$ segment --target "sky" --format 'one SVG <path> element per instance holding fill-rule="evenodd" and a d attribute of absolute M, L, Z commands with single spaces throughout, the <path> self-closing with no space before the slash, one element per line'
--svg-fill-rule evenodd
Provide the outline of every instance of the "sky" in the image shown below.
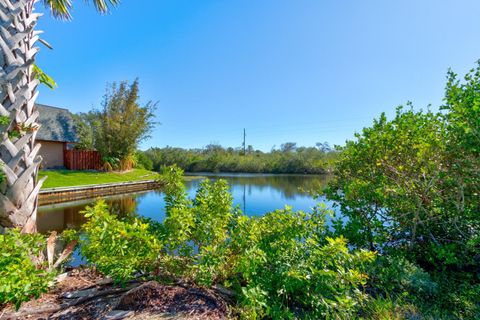
<path fill-rule="evenodd" d="M 410 101 L 418 108 L 437 110 L 442 103 L 446 74 L 449 68 L 462 75 L 474 66 L 480 55 L 480 0 L 404 0 L 400 1 L 370 0 L 261 0 L 125 0 L 108 15 L 101 15 L 81 0 L 76 0 L 72 22 L 55 20 L 38 2 L 37 10 L 45 13 L 37 27 L 45 32 L 41 37 L 53 46 L 53 50 L 42 47 L 36 63 L 59 84 L 55 91 L 41 86 L 38 102 L 69 109 L 73 112 L 84 112 L 100 106 L 107 82 L 140 79 L 140 102 L 154 101 L 159 103 L 155 112 L 158 124 L 148 140 L 142 142 L 141 148 L 172 146 L 198 149 L 212 143 L 235 147 L 241 147 L 245 127 L 247 145 L 266 151 L 285 142 L 295 142 L 299 145 L 312 146 L 319 142 L 342 145 L 382 112 L 392 117 L 396 107 Z"/>

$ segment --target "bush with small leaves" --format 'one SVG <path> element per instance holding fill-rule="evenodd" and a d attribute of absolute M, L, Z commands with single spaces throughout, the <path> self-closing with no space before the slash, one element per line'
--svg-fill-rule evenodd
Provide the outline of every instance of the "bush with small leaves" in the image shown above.
<path fill-rule="evenodd" d="M 87 207 L 84 212 L 89 221 L 83 225 L 84 231 L 80 239 L 80 244 L 81 252 L 88 262 L 95 266 L 96 269 L 103 274 L 111 277 L 117 282 L 123 283 L 135 276 L 135 273 L 154 271 L 158 263 L 162 250 L 162 246 L 158 239 L 149 230 L 149 225 L 136 218 L 131 219 L 131 221 L 122 221 L 108 212 L 108 207 L 102 199 L 92 207 Z"/>
<path fill-rule="evenodd" d="M 312 213 L 294 212 L 289 208 L 266 214 L 264 217 L 246 219 L 242 217 L 233 233 L 230 245 L 232 252 L 239 252 L 235 262 L 234 274 L 240 275 L 232 285 L 241 287 L 243 309 L 249 318 L 268 318 L 281 319 L 300 317 L 310 319 L 329 318 L 351 318 L 358 310 L 361 303 L 368 297 L 361 289 L 367 282 L 366 268 L 375 258 L 375 253 L 364 250 L 350 251 L 345 238 L 328 238 L 325 226 L 325 209 L 317 209 Z"/>
<path fill-rule="evenodd" d="M 300 314 L 303 318 L 346 317 L 354 315 L 367 295 L 361 291 L 367 280 L 365 269 L 375 259 L 375 253 L 364 250 L 350 251 L 345 238 L 330 238 L 325 216 L 330 213 L 324 206 L 320 206 L 311 213 L 294 212 L 289 208 L 278 210 L 261 217 L 248 217 L 232 206 L 232 198 L 224 181 L 220 180 L 213 183 L 207 180 L 202 182 L 193 201 L 189 200 L 181 180 L 181 170 L 175 167 L 165 169 L 167 216 L 165 222 L 167 237 L 175 249 L 189 247 L 188 262 L 183 274 L 199 284 L 208 286 L 218 283 L 235 290 L 239 297 L 239 308 L 243 318 L 288 318 Z M 178 255 L 178 251 L 170 251 L 171 255 Z"/>
<path fill-rule="evenodd" d="M 232 206 L 232 197 L 225 182 L 221 180 L 213 182 L 206 180 L 201 183 L 193 200 L 188 198 L 182 182 L 181 170 L 173 166 L 164 170 L 166 217 L 165 222 L 148 224 L 136 218 L 122 221 L 109 213 L 104 202 L 100 202 L 86 210 L 89 220 L 84 226 L 84 233 L 80 241 L 82 253 L 99 271 L 121 282 L 127 281 L 136 272 L 154 272 L 163 276 L 173 275 L 203 286 L 222 285 L 237 292 L 239 310 L 242 317 L 251 319 L 266 318 L 280 319 L 298 317 L 308 319 L 329 318 L 346 318 L 354 316 L 367 297 L 362 289 L 367 280 L 366 269 L 375 258 L 377 253 L 365 250 L 350 250 L 344 237 L 330 238 L 330 230 L 326 226 L 326 215 L 330 213 L 325 207 L 318 207 L 310 213 L 295 212 L 288 208 L 269 213 L 262 217 L 248 217 Z"/>
<path fill-rule="evenodd" d="M 13 302 L 18 310 L 22 302 L 28 301 L 33 297 L 37 298 L 42 293 L 47 291 L 55 276 L 55 272 L 49 271 L 47 262 L 42 259 L 46 246 L 46 240 L 44 236 L 39 234 L 22 234 L 19 230 L 13 229 L 4 234 L 0 234 L 0 305 Z"/>

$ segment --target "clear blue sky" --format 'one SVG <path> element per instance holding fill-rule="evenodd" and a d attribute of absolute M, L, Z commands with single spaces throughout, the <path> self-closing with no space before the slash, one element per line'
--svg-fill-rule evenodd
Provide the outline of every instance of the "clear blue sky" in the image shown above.
<path fill-rule="evenodd" d="M 241 146 L 243 127 L 247 129 L 247 143 L 265 151 L 289 140 L 304 146 L 320 141 L 342 144 L 384 110 L 391 116 L 396 106 L 411 100 L 418 109 L 431 104 L 436 107 L 441 104 L 447 69 L 451 68 L 463 75 L 480 57 L 480 1 L 414 0 L 391 1 L 262 0 L 217 0 L 125 0 L 110 15 L 102 16 L 79 0 L 75 0 L 74 21 L 64 22 L 55 20 L 47 14 L 41 18 L 39 28 L 45 31 L 43 38 L 53 45 L 54 51 L 43 48 L 38 56 L 38 64 L 58 82 L 58 88 L 53 91 L 42 87 L 38 102 L 69 108 L 73 112 L 87 111 L 93 106 L 99 106 L 107 82 L 141 78 L 141 99 L 158 101 L 157 120 L 161 123 L 142 147 L 159 146 L 201 147 L 211 143 L 219 143 L 225 146 Z"/>

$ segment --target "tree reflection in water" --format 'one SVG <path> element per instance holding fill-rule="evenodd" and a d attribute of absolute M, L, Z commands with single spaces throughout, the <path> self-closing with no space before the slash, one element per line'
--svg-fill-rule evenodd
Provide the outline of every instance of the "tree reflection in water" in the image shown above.
<path fill-rule="evenodd" d="M 206 175 L 210 180 L 224 179 L 229 182 L 234 199 L 234 203 L 240 207 L 246 213 L 252 215 L 260 215 L 273 210 L 282 208 L 287 204 L 298 210 L 309 210 L 316 202 L 310 195 L 323 189 L 330 178 L 329 176 L 298 175 L 268 175 L 246 174 L 223 174 L 213 175 Z M 104 198 L 114 213 L 122 217 L 127 218 L 137 214 L 144 215 L 157 220 L 163 220 L 164 214 L 164 208 L 163 193 L 159 190 L 152 190 L 147 192 L 126 194 L 106 197 Z M 68 228 L 80 228 L 85 221 L 84 216 L 80 213 L 86 206 L 94 203 L 96 199 L 88 199 L 78 201 L 42 206 L 39 209 L 37 225 L 39 231 L 45 233 L 49 231 L 61 231 Z M 190 196 L 193 197 L 201 179 L 195 179 L 186 183 Z"/>

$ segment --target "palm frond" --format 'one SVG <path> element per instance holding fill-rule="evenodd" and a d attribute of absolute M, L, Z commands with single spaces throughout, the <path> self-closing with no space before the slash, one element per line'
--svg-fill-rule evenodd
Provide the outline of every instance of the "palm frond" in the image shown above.
<path fill-rule="evenodd" d="M 102 13 L 107 13 L 112 8 L 117 6 L 120 2 L 120 0 L 84 0 L 87 2 L 93 2 L 94 6 L 95 6 L 96 10 Z"/>
<path fill-rule="evenodd" d="M 44 6 L 51 11 L 52 15 L 57 18 L 68 20 L 72 18 L 71 17 L 70 11 L 72 8 L 72 2 L 69 0 L 43 0 Z"/>
<path fill-rule="evenodd" d="M 43 0 L 44 6 L 51 11 L 52 15 L 57 18 L 67 20 L 71 20 L 71 10 L 73 7 L 72 0 Z M 101 13 L 106 13 L 119 4 L 121 0 L 83 0 L 87 3 L 92 3 L 97 11 Z"/>

